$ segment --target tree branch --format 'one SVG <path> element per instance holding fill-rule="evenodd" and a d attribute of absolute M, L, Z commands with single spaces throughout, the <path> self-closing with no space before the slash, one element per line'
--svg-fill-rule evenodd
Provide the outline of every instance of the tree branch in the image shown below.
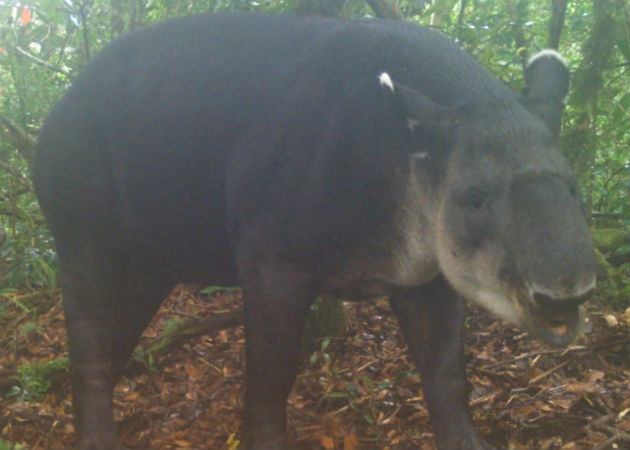
<path fill-rule="evenodd" d="M 13 191 L 13 195 L 22 195 L 26 193 L 33 192 L 33 187 L 28 178 L 27 178 L 21 173 L 13 167 L 1 161 L 0 162 L 0 167 L 8 173 L 24 188 L 20 191 Z"/>
<path fill-rule="evenodd" d="M 460 0 L 460 7 L 458 16 L 457 27 L 457 39 L 460 43 L 461 41 L 463 31 L 464 21 L 465 12 L 467 4 L 467 0 Z"/>
<path fill-rule="evenodd" d="M 11 119 L 0 112 L 0 131 L 9 138 L 22 157 L 24 157 L 27 161 L 32 162 L 33 157 L 36 144 L 36 139 L 20 126 Z"/>
<path fill-rule="evenodd" d="M 34 62 L 35 64 L 40 65 L 54 71 L 70 77 L 70 73 L 43 60 L 31 54 L 25 50 L 18 46 L 13 49 L 7 49 L 8 51 L 12 51 L 17 54 L 25 57 Z"/>
<path fill-rule="evenodd" d="M 192 319 L 182 322 L 171 331 L 158 338 L 145 347 L 145 352 L 152 354 L 153 358 L 156 359 L 168 353 L 174 348 L 179 346 L 182 341 L 186 341 L 198 336 L 204 335 L 221 330 L 234 327 L 243 323 L 243 314 L 241 309 L 226 314 L 214 315 L 197 319 Z"/>
<path fill-rule="evenodd" d="M 87 10 L 91 4 L 91 0 L 86 0 L 79 3 L 79 14 L 81 18 L 82 29 L 82 33 L 84 42 L 86 61 L 90 60 L 90 48 L 88 36 L 89 36 L 88 28 L 87 23 Z"/>

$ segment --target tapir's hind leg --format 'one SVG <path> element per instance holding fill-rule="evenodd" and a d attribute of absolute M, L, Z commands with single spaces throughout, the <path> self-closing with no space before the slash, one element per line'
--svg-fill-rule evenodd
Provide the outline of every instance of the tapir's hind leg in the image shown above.
<path fill-rule="evenodd" d="M 431 421 L 435 431 L 439 448 L 452 450 L 461 449 L 486 449 L 490 448 L 479 436 L 473 425 L 469 409 L 462 337 L 465 314 L 465 306 L 463 301 L 441 275 L 427 285 L 402 293 L 390 299 L 391 306 L 398 318 L 413 361 L 420 372 Z"/>
<path fill-rule="evenodd" d="M 76 415 L 75 419 L 80 437 L 79 448 L 108 449 L 119 447 L 113 418 L 112 399 L 113 387 L 137 343 L 142 332 L 171 286 L 166 276 L 148 279 L 146 274 L 156 272 L 141 262 L 126 260 L 110 249 L 106 249 L 87 239 L 70 241 L 58 239 L 58 248 L 63 276 L 64 294 L 64 307 L 70 352 L 73 399 Z"/>

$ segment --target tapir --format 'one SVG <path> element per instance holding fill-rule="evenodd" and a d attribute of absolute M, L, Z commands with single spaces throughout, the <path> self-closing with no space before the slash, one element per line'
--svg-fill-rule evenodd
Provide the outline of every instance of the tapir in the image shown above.
<path fill-rule="evenodd" d="M 352 300 L 388 297 L 419 373 L 439 448 L 454 450 L 490 448 L 473 426 L 468 404 L 462 339 L 465 299 L 482 306 L 547 343 L 562 346 L 570 342 L 581 327 L 583 303 L 595 288 L 594 252 L 576 181 L 556 144 L 569 83 L 569 69 L 558 52 L 546 49 L 531 58 L 524 72 L 526 88 L 517 94 L 492 76 L 446 36 L 407 22 L 379 20 L 348 21 L 323 18 L 233 13 L 176 19 L 124 35 L 97 54 L 52 110 L 41 131 L 33 171 L 37 196 L 55 239 L 64 290 L 64 307 L 69 345 L 74 412 L 82 449 L 109 449 L 120 445 L 113 420 L 112 391 L 139 339 L 164 297 L 177 282 L 243 287 L 246 346 L 245 403 L 242 445 L 250 450 L 289 448 L 286 429 L 286 400 L 296 376 L 300 336 L 309 306 L 319 294 Z"/>

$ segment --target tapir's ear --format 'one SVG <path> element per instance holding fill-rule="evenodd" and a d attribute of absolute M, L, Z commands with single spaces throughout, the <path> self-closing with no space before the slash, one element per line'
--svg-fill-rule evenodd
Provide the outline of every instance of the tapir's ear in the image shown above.
<path fill-rule="evenodd" d="M 438 132 L 450 124 L 453 116 L 453 109 L 440 105 L 413 89 L 404 85 L 394 82 L 387 72 L 383 72 L 379 75 L 378 79 L 386 98 L 386 102 L 390 105 L 394 114 L 399 118 L 405 122 L 410 131 L 421 130 L 430 130 L 434 133 Z"/>
<path fill-rule="evenodd" d="M 569 71 L 563 57 L 556 50 L 547 49 L 536 54 L 527 63 L 524 73 L 526 83 L 524 104 L 529 111 L 547 124 L 556 137 L 559 133 L 561 125 L 561 117 L 567 100 L 569 85 Z"/>

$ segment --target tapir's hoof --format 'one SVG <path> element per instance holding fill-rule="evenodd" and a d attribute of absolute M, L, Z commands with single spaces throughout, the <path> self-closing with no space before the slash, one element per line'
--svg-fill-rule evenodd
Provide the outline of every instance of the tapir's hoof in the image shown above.
<path fill-rule="evenodd" d="M 80 441 L 76 449 L 83 450 L 129 450 L 122 443 L 113 437 L 112 439 L 107 439 L 87 438 Z"/>
<path fill-rule="evenodd" d="M 439 448 L 442 450 L 497 450 L 476 433 L 473 434 L 463 435 L 455 435 L 450 437 L 450 439 L 446 439 L 441 442 Z"/>
<path fill-rule="evenodd" d="M 296 447 L 294 446 L 289 446 L 285 440 L 279 441 L 281 440 L 277 440 L 272 442 L 267 441 L 261 442 L 257 441 L 250 444 L 246 446 L 242 446 L 242 450 L 289 450 Z"/>

